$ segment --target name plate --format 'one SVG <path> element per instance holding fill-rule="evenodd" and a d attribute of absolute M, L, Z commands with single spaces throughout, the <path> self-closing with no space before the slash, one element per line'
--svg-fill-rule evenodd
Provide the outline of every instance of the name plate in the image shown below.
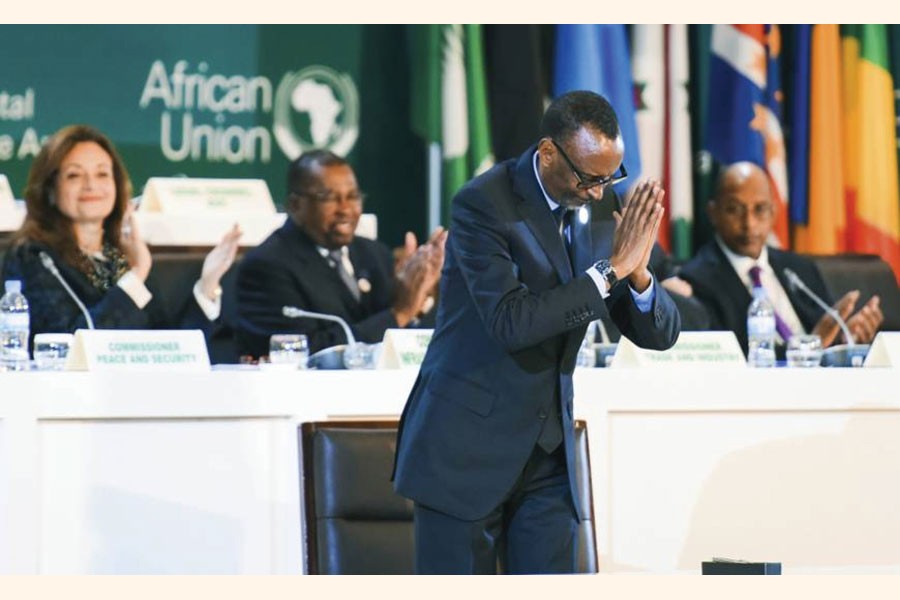
<path fill-rule="evenodd" d="M 65 369 L 72 371 L 130 371 L 203 372 L 211 370 L 204 334 L 199 330 L 90 330 L 82 329 L 75 332 L 74 344 L 67 357 Z"/>
<path fill-rule="evenodd" d="M 13 206 L 14 204 L 15 198 L 10 185 L 8 179 L 4 174 L 0 174 L 0 207 L 7 206 Z"/>
<path fill-rule="evenodd" d="M 13 192 L 8 180 L 5 175 L 0 174 L 0 231 L 15 231 L 20 227 L 24 217 L 24 208 L 17 206 Z"/>
<path fill-rule="evenodd" d="M 868 354 L 863 365 L 865 367 L 885 367 L 900 366 L 900 332 L 878 332 L 872 343 Z"/>
<path fill-rule="evenodd" d="M 422 363 L 433 334 L 433 329 L 390 329 L 385 332 L 382 349 L 377 368 L 387 369 L 418 368 Z"/>
<path fill-rule="evenodd" d="M 157 212 L 172 215 L 198 215 L 221 214 L 234 217 L 241 214 L 268 215 L 277 213 L 267 185 L 264 180 L 258 179 L 167 178 L 152 177 L 147 181 L 141 203 L 141 211 Z"/>
<path fill-rule="evenodd" d="M 746 367 L 746 360 L 734 334 L 729 331 L 703 332 L 682 332 L 673 347 L 665 351 L 657 351 L 640 348 L 624 336 L 619 341 L 611 366 L 616 368 L 625 367 L 687 366 L 714 367 Z"/>

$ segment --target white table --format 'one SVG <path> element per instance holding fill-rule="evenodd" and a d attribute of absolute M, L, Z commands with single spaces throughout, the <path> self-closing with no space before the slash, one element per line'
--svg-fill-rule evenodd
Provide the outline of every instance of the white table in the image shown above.
<path fill-rule="evenodd" d="M 303 559 L 297 426 L 301 422 L 337 418 L 397 417 L 415 377 L 415 372 L 295 372 L 218 371 L 200 374 L 0 373 L 0 574 L 101 574 L 110 573 L 257 574 L 301 572 Z M 588 420 L 597 529 L 602 572 L 698 572 L 700 561 L 715 556 L 784 562 L 785 572 L 900 572 L 900 374 L 894 369 L 730 371 L 601 369 L 576 371 L 576 417 Z"/>

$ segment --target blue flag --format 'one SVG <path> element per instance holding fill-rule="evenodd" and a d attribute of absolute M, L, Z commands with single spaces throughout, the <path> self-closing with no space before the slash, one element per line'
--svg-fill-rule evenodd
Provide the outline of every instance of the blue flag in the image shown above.
<path fill-rule="evenodd" d="M 639 179 L 641 170 L 638 134 L 634 114 L 634 96 L 630 55 L 625 26 L 621 24 L 596 25 L 557 25 L 553 89 L 554 98 L 572 90 L 589 90 L 603 95 L 613 107 L 616 113 L 625 147 L 624 163 L 629 175 L 628 179 L 615 187 L 620 196 Z"/>
<path fill-rule="evenodd" d="M 791 128 L 788 153 L 789 159 L 789 177 L 790 219 L 792 223 L 809 224 L 809 212 L 808 189 L 807 183 L 809 166 L 810 122 L 810 72 L 811 50 L 811 25 L 798 24 L 794 27 L 793 62 L 792 74 L 793 84 L 790 98 L 791 114 Z"/>

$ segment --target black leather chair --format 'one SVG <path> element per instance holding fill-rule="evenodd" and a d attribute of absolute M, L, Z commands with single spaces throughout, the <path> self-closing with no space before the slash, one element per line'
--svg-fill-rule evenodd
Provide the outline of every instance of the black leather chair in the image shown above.
<path fill-rule="evenodd" d="M 884 322 L 881 329 L 889 331 L 900 331 L 900 289 L 891 267 L 879 255 L 843 254 L 837 255 L 810 256 L 821 273 L 830 294 L 835 301 L 848 291 L 855 289 L 860 290 L 859 307 L 874 294 L 880 295 L 881 308 L 884 314 Z"/>
<path fill-rule="evenodd" d="M 310 574 L 412 574 L 414 569 L 413 505 L 410 501 L 395 494 L 390 479 L 396 441 L 397 421 L 343 421 L 304 423 L 300 429 L 300 440 L 303 456 L 304 521 L 306 533 L 306 572 Z M 589 452 L 585 422 L 579 420 L 576 425 L 577 464 L 579 492 L 583 505 L 590 508 L 590 518 L 583 521 L 579 529 L 579 572 L 596 573 L 598 566 L 593 510 Z"/>
<path fill-rule="evenodd" d="M 208 249 L 201 248 L 176 251 L 153 251 L 153 264 L 147 284 L 163 304 L 166 314 L 177 315 L 192 298 L 194 284 L 199 278 Z M 236 295 L 235 286 L 238 258 L 235 263 L 223 277 L 221 283 L 223 290 L 221 315 L 215 324 L 208 340 L 208 349 L 212 363 L 237 363 L 239 358 L 234 337 L 234 325 L 236 321 Z"/>

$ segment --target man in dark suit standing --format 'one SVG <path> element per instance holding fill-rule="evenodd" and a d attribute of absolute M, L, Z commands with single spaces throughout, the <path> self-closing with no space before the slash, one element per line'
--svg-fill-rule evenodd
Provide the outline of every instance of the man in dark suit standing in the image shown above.
<path fill-rule="evenodd" d="M 792 334 L 809 332 L 819 334 L 825 347 L 840 339 L 838 324 L 802 292 L 792 290 L 784 273 L 785 267 L 793 270 L 817 294 L 827 302 L 831 302 L 825 283 L 814 263 L 807 258 L 766 245 L 773 227 L 775 206 L 772 200 L 769 178 L 759 166 L 749 162 L 739 162 L 726 167 L 719 178 L 714 197 L 706 207 L 717 236 L 701 248 L 693 259 L 683 266 L 678 275 L 693 288 L 693 295 L 705 304 L 710 314 L 712 328 L 734 331 L 745 354 L 748 348 L 747 313 L 751 299 L 750 290 L 757 284 L 764 288 L 778 316 L 780 339 Z M 855 290 L 847 293 L 833 306 L 846 321 L 856 342 L 870 343 L 883 320 L 878 296 L 874 296 L 856 313 L 852 314 L 860 293 Z"/>
<path fill-rule="evenodd" d="M 357 340 L 370 343 L 380 342 L 386 329 L 404 327 L 414 323 L 426 308 L 429 296 L 436 285 L 443 262 L 446 233 L 439 228 L 427 243 L 417 248 L 414 236 L 409 232 L 400 265 L 396 265 L 389 248 L 382 243 L 354 236 L 362 212 L 363 198 L 352 169 L 346 160 L 328 151 L 317 150 L 304 154 L 290 164 L 288 174 L 288 197 L 285 202 L 288 218 L 284 225 L 242 258 L 237 277 L 237 339 L 240 352 L 258 357 L 267 354 L 269 336 L 274 333 L 302 333 L 307 335 L 311 352 L 346 342 L 343 330 L 333 322 L 309 319 L 289 319 L 282 314 L 282 307 L 290 306 L 341 317 L 349 323 Z"/>
<path fill-rule="evenodd" d="M 572 92 L 554 100 L 542 120 L 540 141 L 519 158 L 505 162 L 466 184 L 455 196 L 435 332 L 401 419 L 395 468 L 395 489 L 415 502 L 416 571 L 420 573 L 494 573 L 498 558 L 507 573 L 568 573 L 576 568 L 576 524 L 592 507 L 578 505 L 575 489 L 572 373 L 587 324 L 597 317 L 605 301 L 618 327 L 639 345 L 660 350 L 672 346 L 680 330 L 679 316 L 671 300 L 646 267 L 662 214 L 661 189 L 656 182 L 639 183 L 629 205 L 619 216 L 611 258 L 598 261 L 591 251 L 590 203 L 599 200 L 605 187 L 624 177 L 624 146 L 614 111 L 606 100 L 592 92 Z"/>

